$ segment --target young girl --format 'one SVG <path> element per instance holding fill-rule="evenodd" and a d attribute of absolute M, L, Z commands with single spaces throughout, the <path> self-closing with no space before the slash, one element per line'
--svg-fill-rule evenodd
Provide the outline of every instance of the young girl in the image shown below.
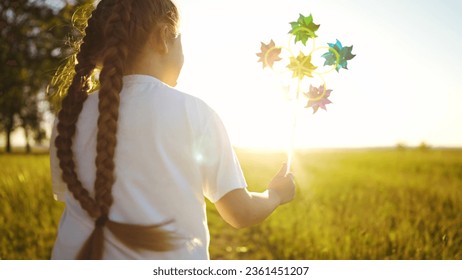
<path fill-rule="evenodd" d="M 58 235 L 52 253 L 54 259 L 208 259 L 209 238 L 204 197 L 213 202 L 224 220 L 236 228 L 249 226 L 262 221 L 280 205 L 293 199 L 294 183 L 291 174 L 285 174 L 285 165 L 269 184 L 268 190 L 262 193 L 249 192 L 239 164 L 220 118 L 203 101 L 174 89 L 183 61 L 181 37 L 178 33 L 178 12 L 171 0 L 102 0 L 91 15 L 77 56 L 76 73 L 64 99 L 53 130 L 50 154 L 53 190 L 59 200 L 65 201 L 66 207 L 60 222 Z M 100 69 L 100 89 L 89 95 L 89 81 L 95 69 Z"/>

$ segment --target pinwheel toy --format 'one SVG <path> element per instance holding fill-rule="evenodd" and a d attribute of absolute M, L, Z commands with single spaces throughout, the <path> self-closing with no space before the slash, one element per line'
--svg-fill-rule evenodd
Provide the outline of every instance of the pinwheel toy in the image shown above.
<path fill-rule="evenodd" d="M 306 16 L 300 14 L 298 20 L 290 23 L 291 26 L 289 43 L 287 47 L 279 46 L 272 40 L 267 44 L 261 42 L 261 52 L 256 54 L 259 58 L 258 62 L 262 63 L 263 68 L 269 68 L 274 70 L 276 64 L 286 63 L 284 70 L 292 72 L 292 79 L 296 80 L 296 85 L 294 104 L 298 104 L 301 97 L 305 97 L 307 101 L 305 108 L 312 108 L 314 115 L 320 108 L 327 111 L 326 105 L 333 103 L 328 99 L 331 95 L 332 89 L 328 89 L 324 76 L 335 70 L 338 74 L 342 68 L 347 70 L 348 62 L 356 56 L 352 52 L 353 46 L 345 47 L 337 38 L 334 43 L 327 43 L 327 45 L 316 46 L 317 31 L 321 25 L 315 24 L 312 15 Z M 296 114 L 294 114 L 290 144 L 288 150 L 287 172 L 290 172 L 293 155 L 296 121 Z M 313 59 L 322 50 L 327 51 L 318 57 L 325 60 L 324 64 L 320 66 L 314 64 Z M 294 49 L 298 49 L 296 54 Z"/>

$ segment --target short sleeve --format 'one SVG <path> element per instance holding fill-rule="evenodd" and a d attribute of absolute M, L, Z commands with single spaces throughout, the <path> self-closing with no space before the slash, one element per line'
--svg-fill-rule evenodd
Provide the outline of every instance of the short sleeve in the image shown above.
<path fill-rule="evenodd" d="M 226 130 L 220 118 L 214 111 L 210 109 L 205 128 L 200 138 L 198 151 L 196 155 L 197 161 L 201 163 L 204 177 L 203 193 L 205 197 L 213 203 L 217 202 L 221 198 L 227 193 L 235 189 L 246 188 L 247 186 L 239 161 L 231 144 Z"/>
<path fill-rule="evenodd" d="M 59 160 L 57 157 L 57 152 L 56 148 L 54 144 L 57 134 L 57 119 L 55 119 L 52 129 L 50 140 L 49 154 L 50 156 L 50 165 L 52 184 L 52 189 L 55 199 L 59 201 L 65 201 L 65 193 L 67 188 L 65 183 L 62 179 L 61 173 L 62 174 L 61 170 L 59 166 Z"/>

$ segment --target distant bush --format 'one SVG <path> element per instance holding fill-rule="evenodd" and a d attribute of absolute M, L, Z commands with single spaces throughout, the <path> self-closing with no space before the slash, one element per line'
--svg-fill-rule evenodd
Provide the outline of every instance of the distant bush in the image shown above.
<path fill-rule="evenodd" d="M 423 141 L 422 141 L 417 148 L 420 150 L 425 151 L 430 149 L 431 147 L 430 145 Z"/>
<path fill-rule="evenodd" d="M 406 143 L 402 142 L 398 142 L 396 145 L 396 149 L 401 150 L 403 150 L 407 148 L 407 147 Z"/>

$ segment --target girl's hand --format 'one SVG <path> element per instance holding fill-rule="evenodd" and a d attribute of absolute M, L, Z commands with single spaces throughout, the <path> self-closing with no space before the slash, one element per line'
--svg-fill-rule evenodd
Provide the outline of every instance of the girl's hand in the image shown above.
<path fill-rule="evenodd" d="M 247 227 L 261 222 L 267 217 L 280 205 L 288 202 L 293 199 L 295 191 L 295 186 L 292 173 L 286 174 L 287 166 L 285 163 L 279 172 L 271 181 L 266 191 L 262 193 L 250 192 L 245 188 L 236 189 L 229 192 L 223 196 L 220 200 L 215 203 L 216 208 L 224 220 L 234 227 L 239 228 Z"/>
<path fill-rule="evenodd" d="M 294 199 L 295 191 L 295 185 L 293 175 L 291 172 L 286 174 L 287 170 L 287 164 L 284 163 L 279 171 L 273 178 L 269 184 L 268 189 L 270 196 L 275 195 L 279 198 L 280 204 L 284 204 L 289 202 Z"/>

